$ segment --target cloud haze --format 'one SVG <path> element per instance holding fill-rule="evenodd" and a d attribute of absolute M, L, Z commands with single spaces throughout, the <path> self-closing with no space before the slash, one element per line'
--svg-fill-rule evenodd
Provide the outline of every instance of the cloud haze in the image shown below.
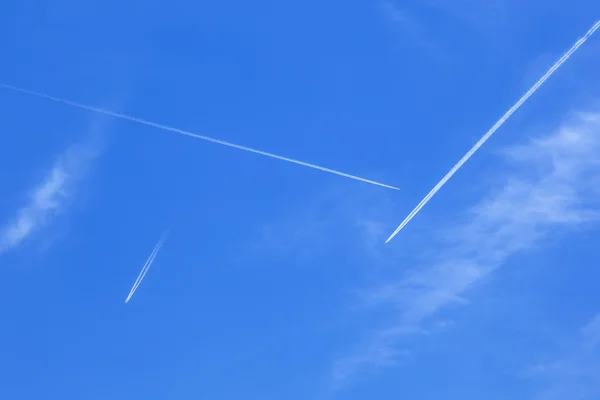
<path fill-rule="evenodd" d="M 514 254 L 544 245 L 546 240 L 576 229 L 584 228 L 600 219 L 600 207 L 598 196 L 600 189 L 600 161 L 597 156 L 600 152 L 600 113 L 579 113 L 554 132 L 536 137 L 528 142 L 502 151 L 510 167 L 501 177 L 489 177 L 493 182 L 491 192 L 471 208 L 462 223 L 441 233 L 441 240 L 435 244 L 436 254 L 428 257 L 399 278 L 364 291 L 363 299 L 370 307 L 388 310 L 392 316 L 386 326 L 373 333 L 371 339 L 354 355 L 338 360 L 333 373 L 338 386 L 362 371 L 396 364 L 406 352 L 403 340 L 409 336 L 427 333 L 426 327 L 439 311 L 451 305 L 465 304 L 467 291 L 496 269 L 507 263 Z"/>

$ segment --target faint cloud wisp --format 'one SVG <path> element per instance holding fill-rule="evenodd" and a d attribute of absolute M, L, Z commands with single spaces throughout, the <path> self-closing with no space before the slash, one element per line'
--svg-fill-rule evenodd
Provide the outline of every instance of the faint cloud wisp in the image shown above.
<path fill-rule="evenodd" d="M 569 349 L 549 362 L 539 364 L 528 370 L 526 375 L 537 382 L 537 389 L 533 399 L 540 400 L 561 400 L 565 399 L 580 400 L 587 400 L 600 398 L 600 313 L 598 313 L 581 328 L 578 335 L 570 342 Z"/>
<path fill-rule="evenodd" d="M 414 19 L 408 15 L 406 11 L 400 9 L 400 8 L 390 1 L 383 1 L 382 6 L 383 10 L 389 18 L 394 22 L 400 25 L 404 29 L 408 32 L 412 34 L 418 34 L 421 29 Z"/>
<path fill-rule="evenodd" d="M 469 211 L 468 217 L 461 225 L 442 232 L 434 254 L 425 255 L 425 260 L 399 277 L 386 279 L 386 283 L 364 291 L 361 296 L 368 306 L 388 310 L 390 317 L 354 355 L 337 360 L 333 373 L 336 386 L 341 386 L 353 376 L 367 370 L 396 364 L 406 352 L 407 338 L 428 333 L 428 327 L 435 322 L 435 317 L 442 309 L 466 303 L 465 294 L 472 287 L 519 252 L 542 246 L 546 240 L 574 230 L 584 228 L 600 220 L 600 158 L 600 113 L 580 113 L 554 133 L 531 140 L 525 144 L 513 147 L 503 152 L 512 168 L 493 187 L 492 191 Z"/>
<path fill-rule="evenodd" d="M 397 29 L 402 32 L 402 37 L 411 41 L 427 56 L 441 61 L 448 62 L 448 57 L 443 50 L 434 44 L 430 37 L 430 33 L 422 23 L 410 12 L 404 8 L 400 8 L 397 4 L 389 0 L 381 2 L 381 9 L 386 19 L 392 22 Z"/>
<path fill-rule="evenodd" d="M 34 234 L 48 225 L 54 217 L 64 212 L 74 199 L 78 183 L 83 179 L 91 163 L 100 153 L 101 147 L 95 139 L 71 146 L 64 152 L 58 155 L 43 181 L 33 188 L 26 203 L 17 210 L 16 215 L 0 229 L 0 255 L 17 248 Z"/>
<path fill-rule="evenodd" d="M 586 347 L 591 349 L 595 349 L 600 347 L 600 313 L 598 313 L 584 327 L 582 330 L 582 334 L 583 334 Z"/>

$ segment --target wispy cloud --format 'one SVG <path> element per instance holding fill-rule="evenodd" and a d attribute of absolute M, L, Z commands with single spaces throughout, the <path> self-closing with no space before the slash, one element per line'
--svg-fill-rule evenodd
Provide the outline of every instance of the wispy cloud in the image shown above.
<path fill-rule="evenodd" d="M 406 339 L 417 334 L 427 334 L 429 325 L 441 311 L 452 305 L 466 304 L 466 292 L 489 274 L 504 264 L 515 254 L 543 245 L 546 239 L 574 229 L 580 229 L 600 220 L 600 159 L 600 113 L 579 113 L 553 133 L 539 136 L 525 144 L 513 147 L 503 152 L 510 166 L 509 171 L 496 179 L 492 191 L 469 211 L 468 216 L 460 225 L 441 232 L 435 255 L 416 256 L 428 258 L 401 276 L 385 284 L 364 291 L 363 298 L 368 305 L 389 311 L 392 316 L 365 344 L 361 350 L 351 356 L 338 360 L 333 374 L 337 384 L 341 385 L 360 372 L 397 363 L 406 352 Z"/>
<path fill-rule="evenodd" d="M 274 217 L 271 221 L 261 224 L 251 236 L 250 242 L 246 246 L 248 250 L 243 252 L 246 258 L 250 252 L 256 255 L 266 255 L 271 259 L 279 257 L 301 263 L 317 261 L 317 255 L 334 254 L 342 248 L 344 254 L 355 258 L 364 257 L 371 261 L 376 257 L 380 257 L 383 246 L 381 239 L 391 225 L 387 222 L 393 214 L 394 205 L 393 198 L 379 191 L 359 190 L 348 185 L 337 184 L 333 187 L 321 188 L 313 194 L 300 198 L 296 204 L 287 204 L 285 212 Z"/>
<path fill-rule="evenodd" d="M 537 382 L 537 389 L 534 400 L 561 400 L 565 399 L 580 400 L 594 400 L 600 398 L 600 313 L 599 313 L 585 324 L 578 334 L 571 340 L 567 350 L 550 361 L 536 365 L 528 370 L 526 375 Z"/>
<path fill-rule="evenodd" d="M 430 6 L 449 13 L 457 18 L 464 20 L 468 22 L 480 30 L 487 31 L 491 28 L 497 28 L 502 26 L 506 20 L 508 9 L 511 4 L 506 0 L 493 0 L 484 2 L 468 0 L 427 0 L 424 2 Z"/>
<path fill-rule="evenodd" d="M 585 325 L 582 331 L 587 347 L 592 348 L 596 348 L 600 347 L 600 313 L 598 313 L 591 320 L 587 325 Z"/>
<path fill-rule="evenodd" d="M 402 27 L 405 31 L 411 35 L 421 36 L 422 32 L 422 28 L 415 18 L 409 14 L 406 10 L 402 9 L 394 3 L 390 1 L 382 1 L 382 8 L 384 12 L 390 20 Z"/>
<path fill-rule="evenodd" d="M 90 140 L 70 146 L 67 150 L 57 156 L 43 181 L 33 188 L 25 203 L 16 211 L 16 215 L 5 224 L 0 230 L 0 254 L 4 253 L 17 248 L 34 234 L 45 227 L 57 216 L 64 212 L 74 200 L 77 190 L 77 184 L 84 178 L 91 163 L 100 153 L 101 146 L 97 136 L 93 136 Z"/>
<path fill-rule="evenodd" d="M 449 56 L 443 48 L 435 44 L 431 37 L 432 33 L 427 26 L 422 23 L 418 15 L 415 11 L 406 9 L 405 4 L 400 5 L 396 2 L 388 0 L 381 1 L 381 11 L 385 18 L 393 24 L 394 30 L 400 33 L 399 41 L 402 43 L 410 43 L 416 45 L 425 55 L 438 61 L 442 61 L 446 63 L 450 60 Z"/>

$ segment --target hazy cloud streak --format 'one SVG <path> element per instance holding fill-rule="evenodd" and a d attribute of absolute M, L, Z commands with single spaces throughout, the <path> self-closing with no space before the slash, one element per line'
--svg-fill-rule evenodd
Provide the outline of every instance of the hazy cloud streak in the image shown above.
<path fill-rule="evenodd" d="M 89 141 L 71 147 L 57 157 L 45 179 L 32 190 L 28 200 L 16 213 L 15 217 L 0 229 L 0 254 L 16 248 L 37 231 L 43 228 L 51 221 L 53 217 L 63 212 L 73 201 L 76 190 L 76 183 L 82 179 L 91 162 L 100 154 L 99 144 Z"/>
<path fill-rule="evenodd" d="M 398 361 L 408 337 L 426 333 L 426 327 L 433 323 L 438 312 L 452 305 L 464 304 L 467 291 L 518 253 L 544 244 L 546 239 L 574 229 L 594 226 L 600 218 L 600 113 L 579 113 L 574 120 L 562 126 L 555 132 L 504 151 L 511 167 L 511 173 L 500 179 L 494 178 L 496 189 L 470 209 L 466 221 L 442 233 L 443 239 L 436 243 L 435 252 L 415 255 L 426 260 L 399 276 L 386 279 L 386 283 L 363 291 L 363 299 L 368 306 L 388 311 L 391 315 L 382 328 L 374 333 L 362 350 L 337 362 L 334 373 L 335 380 L 340 384 L 364 369 L 392 365 Z M 589 325 L 589 342 L 595 341 L 595 325 Z"/>

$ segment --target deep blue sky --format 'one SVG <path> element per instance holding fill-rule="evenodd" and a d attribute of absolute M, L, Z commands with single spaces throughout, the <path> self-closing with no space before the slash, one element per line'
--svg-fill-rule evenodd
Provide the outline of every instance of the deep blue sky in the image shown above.
<path fill-rule="evenodd" d="M 400 187 L 395 191 L 1 89 L 0 93 L 0 399 L 22 400 L 179 399 L 432 399 L 591 400 L 600 398 L 600 296 L 598 292 L 600 190 L 600 36 L 593 36 L 496 134 L 389 245 L 382 242 L 453 164 L 600 16 L 600 4 L 590 0 L 527 2 L 512 0 L 472 2 L 466 0 L 249 2 L 61 1 L 8 1 L 0 6 L 0 81 L 328 167 Z M 172 231 L 133 299 L 125 305 L 125 297 L 156 242 L 167 227 Z"/>

